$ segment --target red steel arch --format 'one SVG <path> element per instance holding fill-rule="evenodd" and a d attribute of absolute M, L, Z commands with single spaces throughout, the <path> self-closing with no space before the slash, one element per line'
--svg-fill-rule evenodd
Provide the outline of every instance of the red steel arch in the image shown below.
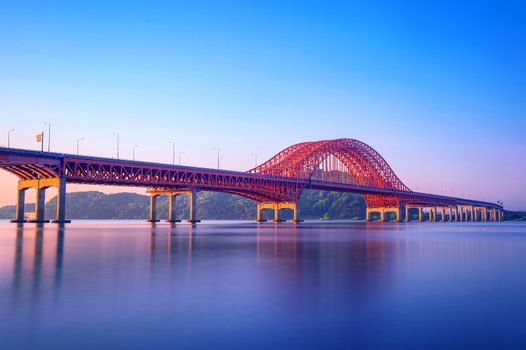
<path fill-rule="evenodd" d="M 396 190 L 407 192 L 412 192 L 396 175 L 392 169 L 381 155 L 368 145 L 358 140 L 345 138 L 343 139 L 327 140 L 299 143 L 291 146 L 280 152 L 265 162 L 250 170 L 248 172 L 268 175 L 306 179 L 312 179 L 331 182 L 336 182 Z M 363 195 L 369 206 L 388 206 L 392 207 L 400 205 L 400 201 L 394 196 L 378 195 Z"/>

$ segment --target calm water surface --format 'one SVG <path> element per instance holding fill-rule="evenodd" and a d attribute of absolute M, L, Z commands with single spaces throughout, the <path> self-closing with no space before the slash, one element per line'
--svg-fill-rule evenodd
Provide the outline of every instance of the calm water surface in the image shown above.
<path fill-rule="evenodd" d="M 160 224 L 156 226 L 140 222 L 75 222 L 62 228 L 52 224 L 42 227 L 28 224 L 21 227 L 1 221 L 0 226 L 0 349 L 78 349 L 275 348 L 505 348 L 526 349 L 526 224 L 520 223 L 339 223 L 267 224 L 259 225 L 241 222 L 205 223 L 196 226 Z"/>

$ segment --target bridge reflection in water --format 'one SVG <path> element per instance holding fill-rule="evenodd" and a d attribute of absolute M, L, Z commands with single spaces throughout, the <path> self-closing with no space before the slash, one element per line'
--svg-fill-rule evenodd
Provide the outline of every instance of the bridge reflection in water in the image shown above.
<path fill-rule="evenodd" d="M 477 333 L 481 320 L 491 325 L 504 315 L 510 320 L 526 311 L 526 302 L 513 297 L 517 290 L 508 286 L 526 287 L 526 279 L 519 271 L 526 262 L 523 253 L 526 243 L 517 232 L 526 232 L 526 228 L 507 224 L 472 223 L 428 225 L 424 224 L 402 225 L 355 223 L 306 223 L 302 225 L 279 224 L 275 225 L 241 223 L 188 225 L 155 225 L 133 222 L 122 223 L 106 222 L 88 223 L 78 222 L 64 227 L 56 226 L 0 224 L 0 305 L 1 341 L 5 348 L 70 348 L 82 338 L 82 348 L 105 347 L 166 347 L 176 339 L 180 346 L 241 346 L 251 343 L 280 346 L 309 344 L 335 346 L 344 341 L 365 345 L 381 341 L 374 333 L 382 332 L 397 339 L 418 339 L 423 346 L 437 330 L 455 336 L 460 326 L 451 314 L 443 312 L 445 299 L 450 308 L 463 307 L 462 332 Z M 513 311 L 504 304 L 506 300 L 513 300 Z M 498 301 L 492 297 L 496 293 L 503 296 Z M 468 291 L 487 290 L 479 295 Z M 490 335 L 498 338 L 498 331 Z"/>

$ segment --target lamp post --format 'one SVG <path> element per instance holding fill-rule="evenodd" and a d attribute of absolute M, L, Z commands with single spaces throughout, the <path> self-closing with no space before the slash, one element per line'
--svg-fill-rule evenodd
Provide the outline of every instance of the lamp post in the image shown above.
<path fill-rule="evenodd" d="M 174 141 L 170 141 L 168 142 L 172 144 L 172 165 L 175 165 L 175 143 Z"/>
<path fill-rule="evenodd" d="M 11 132 L 12 132 L 16 129 L 10 129 L 7 134 L 7 147 L 10 148 L 10 136 Z"/>
<path fill-rule="evenodd" d="M 132 158 L 134 162 L 135 160 L 135 149 L 140 145 L 134 145 L 133 148 L 133 158 Z"/>
<path fill-rule="evenodd" d="M 256 168 L 258 164 L 257 158 L 257 154 L 255 153 L 251 153 L 252 157 L 253 155 L 255 159 L 255 165 L 254 167 Z"/>
<path fill-rule="evenodd" d="M 116 158 L 119 159 L 119 157 L 120 137 L 119 133 L 113 132 L 113 135 L 117 137 L 117 149 Z"/>
<path fill-rule="evenodd" d="M 40 142 L 41 144 L 41 152 L 45 151 L 44 150 L 44 133 L 42 130 L 39 135 L 37 133 L 37 142 Z M 40 140 L 39 138 L 40 136 Z"/>
<path fill-rule="evenodd" d="M 51 131 L 51 123 L 47 122 L 43 124 L 48 126 L 48 131 L 47 140 L 48 142 L 47 147 L 47 151 L 50 152 L 50 147 Z"/>
<path fill-rule="evenodd" d="M 76 141 L 76 154 L 79 155 L 79 145 L 80 141 L 82 141 L 85 139 L 83 138 L 78 138 Z"/>
<path fill-rule="evenodd" d="M 181 152 L 181 150 L 178 154 L 178 164 L 181 165 L 181 155 L 184 154 L 185 154 L 185 152 Z"/>
<path fill-rule="evenodd" d="M 220 167 L 220 152 L 219 148 L 213 148 L 213 150 L 217 150 L 217 169 L 221 168 Z"/>

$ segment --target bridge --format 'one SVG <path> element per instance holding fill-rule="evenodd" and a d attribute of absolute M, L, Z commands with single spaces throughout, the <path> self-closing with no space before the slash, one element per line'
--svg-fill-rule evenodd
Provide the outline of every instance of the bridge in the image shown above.
<path fill-rule="evenodd" d="M 0 167 L 18 177 L 18 193 L 15 223 L 25 222 L 25 191 L 31 188 L 36 190 L 35 217 L 31 222 L 44 223 L 45 190 L 50 187 L 58 188 L 56 223 L 70 222 L 65 218 L 66 198 L 66 187 L 67 183 L 145 187 L 150 196 L 150 222 L 159 221 L 156 210 L 157 196 L 166 195 L 169 199 L 168 222 L 176 222 L 175 200 L 178 195 L 188 195 L 190 206 L 189 222 L 198 222 L 196 215 L 197 196 L 197 191 L 218 191 L 246 197 L 257 202 L 257 221 L 263 221 L 261 214 L 264 209 L 274 210 L 274 221 L 281 221 L 280 212 L 284 209 L 292 209 L 294 222 L 299 222 L 298 201 L 304 190 L 309 189 L 357 193 L 363 195 L 366 205 L 366 220 L 370 221 L 374 214 L 379 217 L 379 221 L 385 221 L 389 213 L 393 213 L 396 221 L 410 221 L 410 211 L 418 211 L 417 220 L 423 221 L 423 210 L 429 211 L 429 221 L 501 221 L 503 206 L 493 203 L 412 191 L 399 179 L 381 155 L 365 143 L 352 139 L 338 139 L 301 143 L 288 147 L 265 162 L 245 172 L 194 167 L 37 151 L 0 147 Z"/>

